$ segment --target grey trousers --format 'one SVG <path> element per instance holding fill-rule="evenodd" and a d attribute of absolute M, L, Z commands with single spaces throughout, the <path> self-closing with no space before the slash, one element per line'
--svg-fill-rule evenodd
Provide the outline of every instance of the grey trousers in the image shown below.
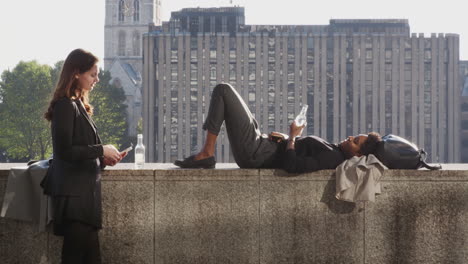
<path fill-rule="evenodd" d="M 216 86 L 213 91 L 210 103 L 208 115 L 202 128 L 218 136 L 223 122 L 224 121 L 232 151 L 235 160 L 239 167 L 244 168 L 252 168 L 271 167 L 279 145 L 262 136 L 257 122 L 241 97 L 231 85 L 222 83 Z"/>

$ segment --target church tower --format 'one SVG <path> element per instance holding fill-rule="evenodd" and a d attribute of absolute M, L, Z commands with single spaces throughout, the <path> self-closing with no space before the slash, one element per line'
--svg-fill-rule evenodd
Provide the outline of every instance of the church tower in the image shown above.
<path fill-rule="evenodd" d="M 106 0 L 105 31 L 104 68 L 107 70 L 116 59 L 132 64 L 138 72 L 141 72 L 142 54 L 142 34 L 148 32 L 148 24 L 161 25 L 161 19 L 160 13 L 161 7 L 161 0 Z"/>
<path fill-rule="evenodd" d="M 142 54 L 142 40 L 143 34 L 148 32 L 149 25 L 161 25 L 161 0 L 106 0 L 105 12 L 104 61 L 104 69 L 110 72 L 112 76 L 112 83 L 123 88 L 126 96 L 127 112 L 129 124 L 129 135 L 136 135 L 136 131 L 138 122 L 141 118 L 141 87 L 142 83 L 141 76 L 143 59 Z"/>

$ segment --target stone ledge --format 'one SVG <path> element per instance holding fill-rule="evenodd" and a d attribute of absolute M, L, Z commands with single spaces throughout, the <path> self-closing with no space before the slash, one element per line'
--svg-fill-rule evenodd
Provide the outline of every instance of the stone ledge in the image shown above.
<path fill-rule="evenodd" d="M 107 167 L 103 173 L 103 180 L 138 180 L 142 181 L 155 180 L 169 180 L 173 181 L 182 180 L 238 180 L 242 181 L 257 180 L 294 181 L 298 180 L 303 181 L 321 181 L 334 180 L 335 176 L 335 170 L 323 170 L 311 173 L 297 174 L 290 174 L 280 169 L 241 169 L 234 163 L 225 163 L 217 164 L 215 169 L 181 169 L 170 163 L 153 163 L 145 164 L 145 169 L 133 169 L 133 163 L 123 163 L 112 167 Z M 468 181 L 468 164 L 442 164 L 443 170 L 431 171 L 426 169 L 412 170 L 389 170 L 385 171 L 382 181 Z M 0 180 L 6 180 L 11 167 L 26 167 L 25 163 L 0 163 Z"/>
<path fill-rule="evenodd" d="M 282 170 L 264 169 L 240 169 L 234 164 L 217 164 L 217 169 L 210 170 L 196 169 L 179 169 L 170 164 L 147 164 L 144 170 L 133 170 L 133 164 L 119 164 L 114 167 L 106 169 L 103 174 L 103 229 L 100 234 L 103 263 L 146 263 L 150 264 L 171 263 L 209 264 L 214 263 L 425 263 L 468 263 L 468 164 L 444 164 L 442 171 L 414 170 L 387 170 L 382 180 L 382 194 L 376 197 L 376 203 L 354 204 L 336 200 L 334 196 L 335 185 L 333 169 L 297 175 L 288 174 Z M 2 263 L 59 263 L 61 239 L 45 233 L 37 234 L 31 223 L 0 218 L 0 252 Z M 0 203 L 2 205 L 9 169 L 26 164 L 0 164 Z"/>

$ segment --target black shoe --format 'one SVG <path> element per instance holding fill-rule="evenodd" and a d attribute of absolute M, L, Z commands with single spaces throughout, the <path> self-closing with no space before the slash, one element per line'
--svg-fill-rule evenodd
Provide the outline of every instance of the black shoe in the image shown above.
<path fill-rule="evenodd" d="M 194 160 L 195 155 L 191 155 L 193 156 L 188 157 L 183 160 L 176 160 L 173 164 L 182 168 L 201 168 L 210 169 L 215 168 L 215 166 L 216 162 L 214 156 L 199 160 Z"/>

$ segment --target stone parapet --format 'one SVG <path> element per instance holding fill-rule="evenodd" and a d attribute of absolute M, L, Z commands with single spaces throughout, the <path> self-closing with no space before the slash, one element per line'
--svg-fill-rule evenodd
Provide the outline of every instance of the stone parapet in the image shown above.
<path fill-rule="evenodd" d="M 144 170 L 132 170 L 132 164 L 120 164 L 103 172 L 103 229 L 100 234 L 103 263 L 338 263 L 468 263 L 468 164 L 443 164 L 444 171 L 416 170 L 386 170 L 382 179 L 382 194 L 377 196 L 375 203 L 355 204 L 336 200 L 334 196 L 335 184 L 335 172 L 330 170 L 297 175 L 288 174 L 281 170 L 259 169 L 240 169 L 234 164 L 217 164 L 217 169 L 211 170 L 176 169 L 170 164 L 147 164 Z M 59 263 L 61 244 L 61 239 L 46 233 L 37 233 L 31 224 L 10 219 L 0 218 L 0 263 Z M 0 204 L 2 204 L 10 167 L 25 164 L 0 164 Z"/>

